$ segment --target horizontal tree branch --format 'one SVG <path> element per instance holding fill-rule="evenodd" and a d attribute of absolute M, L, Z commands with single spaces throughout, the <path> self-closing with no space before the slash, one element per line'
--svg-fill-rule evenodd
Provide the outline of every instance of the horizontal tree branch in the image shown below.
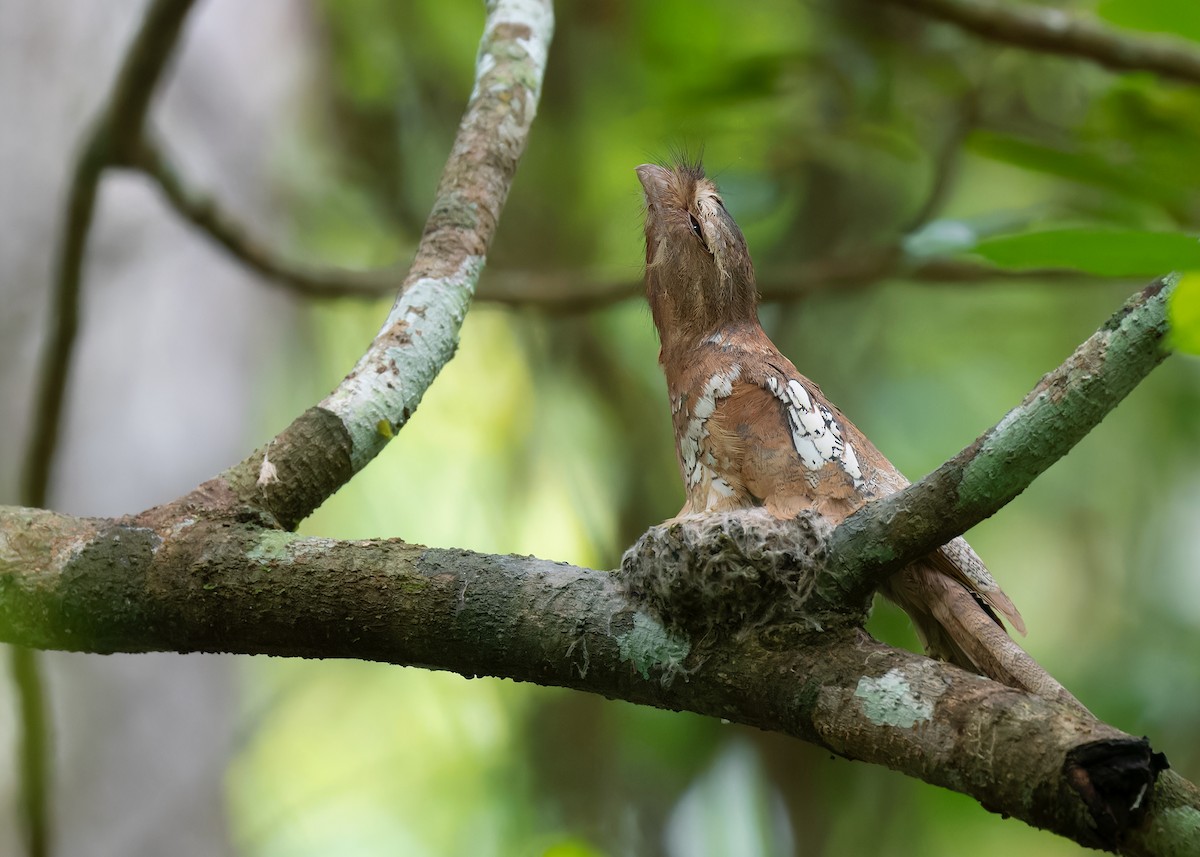
<path fill-rule="evenodd" d="M 1086 59 L 1115 71 L 1149 71 L 1174 80 L 1193 84 L 1200 83 L 1200 52 L 1182 40 L 1142 37 L 1094 22 L 1074 17 L 1057 8 L 995 0 L 882 0 L 951 24 L 983 38 L 1030 50 Z"/>
<path fill-rule="evenodd" d="M 888 279 L 900 279 L 932 285 L 952 285 L 998 281 L 1023 281 L 1039 283 L 1095 282 L 1097 277 L 1063 269 L 1007 269 L 969 260 L 943 257 L 914 260 L 906 257 L 898 244 L 862 248 L 852 255 L 838 255 L 789 266 L 767 269 L 758 275 L 758 291 L 763 302 L 785 303 L 802 299 L 816 293 L 833 290 L 849 291 L 868 287 Z M 645 287 L 640 278 L 598 278 L 585 272 L 492 270 L 485 274 L 480 285 L 478 300 L 534 308 L 553 314 L 590 312 L 626 300 L 641 298 Z"/>
<path fill-rule="evenodd" d="M 902 491 L 864 506 L 838 526 L 829 541 L 833 562 L 823 582 L 849 604 L 874 590 L 892 572 L 956 537 L 1002 508 L 1087 435 L 1134 387 L 1168 355 L 1162 343 L 1167 329 L 1167 308 L 1175 277 L 1158 280 L 1134 295 L 1057 369 L 1045 375 L 1017 407 L 965 449 L 926 477 Z"/>
<path fill-rule="evenodd" d="M 210 195 L 190 185 L 157 141 L 145 140 L 139 148 L 135 167 L 156 183 L 174 210 L 228 253 L 269 282 L 308 299 L 376 299 L 394 293 L 404 273 L 398 266 L 363 271 L 297 261 L 257 239 L 249 226 L 239 220 Z M 863 288 L 888 278 L 899 277 L 927 283 L 952 284 L 1002 280 L 1027 280 L 1040 282 L 1081 281 L 1085 275 L 1058 269 L 1011 270 L 968 260 L 937 258 L 915 261 L 906 259 L 899 245 L 882 245 L 847 255 L 832 257 L 782 269 L 766 270 L 759 278 L 759 291 L 764 302 L 789 302 L 823 290 Z M 490 269 L 481 275 L 476 301 L 532 308 L 556 315 L 586 313 L 641 296 L 644 285 L 635 278 L 604 278 L 578 271 L 543 271 Z"/>
<path fill-rule="evenodd" d="M 1127 854 L 1151 854 L 1200 816 L 1200 793 L 1180 777 L 1158 776 L 1148 801 L 1111 785 L 1104 774 L 1114 768 L 1139 771 L 1132 782 L 1150 788 L 1162 763 L 1145 742 L 1058 705 L 943 664 L 879 644 L 855 627 L 815 634 L 808 625 L 775 624 L 759 632 L 705 640 L 667 630 L 657 617 L 626 598 L 618 575 L 536 559 L 427 548 L 398 541 L 341 542 L 261 529 L 255 522 L 226 518 L 94 520 L 25 509 L 0 508 L 0 639 L 32 646 L 90 651 L 218 651 L 310 657 L 352 657 L 573 688 L 669 709 L 684 709 L 793 735 L 849 758 L 881 764 L 975 797 L 990 809 L 1096 847 L 1122 847 Z"/>

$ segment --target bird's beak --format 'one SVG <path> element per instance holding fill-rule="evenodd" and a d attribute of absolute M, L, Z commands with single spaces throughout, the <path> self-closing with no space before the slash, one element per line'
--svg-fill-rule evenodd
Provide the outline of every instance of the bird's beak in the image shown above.
<path fill-rule="evenodd" d="M 654 164 L 642 164 L 635 169 L 644 191 L 647 207 L 655 206 L 666 191 L 670 172 L 661 166 Z"/>

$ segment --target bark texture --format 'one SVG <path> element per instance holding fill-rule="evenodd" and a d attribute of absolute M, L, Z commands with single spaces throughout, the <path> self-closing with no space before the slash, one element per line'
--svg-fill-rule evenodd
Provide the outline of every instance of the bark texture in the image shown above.
<path fill-rule="evenodd" d="M 308 657 L 351 657 L 561 686 L 669 709 L 685 709 L 796 736 L 846 757 L 881 764 L 977 798 L 986 808 L 1065 835 L 1082 844 L 1137 854 L 1159 854 L 1200 818 L 1200 793 L 1187 781 L 1159 774 L 1165 762 L 1146 742 L 1057 704 L 911 653 L 884 646 L 854 627 L 818 632 L 807 621 L 781 621 L 717 641 L 668 629 L 658 616 L 627 598 L 618 575 L 528 557 L 496 556 L 389 541 L 340 542 L 263 529 L 255 519 L 239 516 L 183 519 L 156 531 L 135 518 L 120 523 L 8 507 L 0 512 L 0 637 L 23 645 L 90 651 L 214 651 Z"/>
<path fill-rule="evenodd" d="M 389 541 L 344 542 L 295 536 L 290 530 L 369 462 L 406 422 L 443 365 L 450 359 L 536 110 L 553 21 L 549 0 L 491 0 L 476 65 L 476 81 L 416 256 L 378 335 L 339 387 L 248 458 L 174 502 L 119 520 L 81 519 L 32 508 L 0 508 L 0 640 L 27 646 L 97 652 L 210 651 L 367 659 L 562 686 L 670 709 L 685 709 L 794 735 L 849 758 L 873 762 L 973 796 L 986 807 L 1092 846 L 1134 854 L 1195 854 L 1200 836 L 1200 793 L 1173 773 L 1146 742 L 1070 708 L 874 641 L 859 626 L 870 592 L 887 573 L 946 541 L 1006 504 L 1089 430 L 1160 360 L 1169 280 L 1145 289 L 993 429 L 929 477 L 891 498 L 870 504 L 836 529 L 796 520 L 791 532 L 768 534 L 744 522 L 698 535 L 662 527 L 642 542 L 620 575 L 527 557 L 496 556 Z M 108 166 L 133 165 L 152 173 L 168 169 L 157 148 L 144 145 L 143 116 L 190 4 L 182 0 L 157 0 L 143 25 L 155 44 L 132 50 L 113 105 L 79 162 L 64 229 L 59 328 L 43 392 L 65 386 L 83 253 L 100 172 Z M 1006 15 L 976 0 L 897 0 L 981 33 L 978 14 Z M 31 473 L 44 484 L 59 416 L 48 393 L 42 415 L 50 429 Z M 1070 30 L 1029 44 L 1089 57 Z M 697 586 L 696 568 L 723 575 L 715 592 L 708 576 Z M 221 234 L 222 222 L 198 217 L 199 226 Z M 1152 54 L 1142 54 L 1139 66 L 1163 71 Z M 172 197 L 181 209 L 196 208 L 181 190 Z M 778 598 L 752 601 L 765 586 Z"/>

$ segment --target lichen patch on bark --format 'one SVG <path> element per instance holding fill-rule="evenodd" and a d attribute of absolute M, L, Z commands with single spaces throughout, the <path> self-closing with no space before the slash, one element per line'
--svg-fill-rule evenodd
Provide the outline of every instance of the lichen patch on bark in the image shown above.
<path fill-rule="evenodd" d="M 859 680 L 854 696 L 860 700 L 865 715 L 873 724 L 892 726 L 900 728 L 912 728 L 920 723 L 930 722 L 937 701 L 914 686 L 914 679 L 920 677 L 909 675 L 909 671 L 901 667 L 894 668 L 877 678 L 865 676 Z"/>
<path fill-rule="evenodd" d="M 648 680 L 652 669 L 657 667 L 662 673 L 663 683 L 669 685 L 681 668 L 691 649 L 691 643 L 685 638 L 671 633 L 654 617 L 642 611 L 637 611 L 633 617 L 633 627 L 628 631 L 616 637 L 622 661 L 630 662 L 643 678 Z"/>

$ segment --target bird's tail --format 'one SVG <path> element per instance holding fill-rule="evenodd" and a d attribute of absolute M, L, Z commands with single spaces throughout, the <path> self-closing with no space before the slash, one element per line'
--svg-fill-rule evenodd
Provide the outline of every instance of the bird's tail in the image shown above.
<path fill-rule="evenodd" d="M 961 582 L 928 563 L 917 562 L 897 573 L 881 590 L 909 615 L 929 654 L 1012 687 L 1065 703 L 1090 716 L 1086 708 L 1009 636 L 993 610 Z"/>

